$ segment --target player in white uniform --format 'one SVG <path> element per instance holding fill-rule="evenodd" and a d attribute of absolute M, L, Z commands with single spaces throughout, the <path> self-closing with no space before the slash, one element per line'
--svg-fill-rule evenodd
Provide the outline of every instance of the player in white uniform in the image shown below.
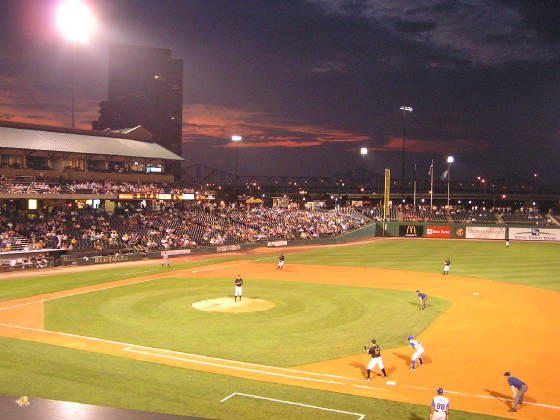
<path fill-rule="evenodd" d="M 414 352 L 411 358 L 412 365 L 413 366 L 409 369 L 413 371 L 415 370 L 415 363 L 416 359 L 418 359 L 420 363 L 420 365 L 424 365 L 423 364 L 422 356 L 424 352 L 424 349 L 420 343 L 411 336 L 409 335 L 408 337 L 409 343 L 414 350 Z"/>
<path fill-rule="evenodd" d="M 444 263 L 444 268 L 443 273 L 444 275 L 448 275 L 450 271 L 450 259 L 448 258 L 447 257 Z"/>
<path fill-rule="evenodd" d="M 162 268 L 163 268 L 165 264 L 166 266 L 167 264 L 168 268 L 170 267 L 169 258 L 168 252 L 165 249 L 161 254 L 162 260 L 161 264 Z"/>
<path fill-rule="evenodd" d="M 239 273 L 235 280 L 235 288 L 234 301 L 237 302 L 237 299 L 238 297 L 240 302 L 242 299 L 242 292 L 243 280 L 240 275 Z"/>
<path fill-rule="evenodd" d="M 430 413 L 430 420 L 445 420 L 448 418 L 449 402 L 448 398 L 443 395 L 443 389 L 438 387 L 437 391 L 438 395 L 434 397 L 431 404 Z"/>
<path fill-rule="evenodd" d="M 283 269 L 285 258 L 283 254 L 281 254 L 279 258 L 277 269 L 278 270 L 283 270 Z"/>

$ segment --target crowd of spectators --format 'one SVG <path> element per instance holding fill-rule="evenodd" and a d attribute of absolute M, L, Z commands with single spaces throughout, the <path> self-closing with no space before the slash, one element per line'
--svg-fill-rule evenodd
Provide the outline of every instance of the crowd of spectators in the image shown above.
<path fill-rule="evenodd" d="M 231 207 L 219 208 L 214 205 L 194 205 L 185 209 L 170 208 L 150 211 L 132 207 L 118 208 L 111 214 L 99 209 L 72 209 L 64 207 L 33 210 L 9 210 L 0 215 L 0 251 L 54 249 L 80 250 L 89 249 L 103 250 L 124 248 L 142 252 L 156 250 L 212 246 L 273 240 L 312 239 L 334 236 L 366 224 L 369 219 L 350 208 L 320 211 L 290 210 L 279 208 L 248 208 Z"/>

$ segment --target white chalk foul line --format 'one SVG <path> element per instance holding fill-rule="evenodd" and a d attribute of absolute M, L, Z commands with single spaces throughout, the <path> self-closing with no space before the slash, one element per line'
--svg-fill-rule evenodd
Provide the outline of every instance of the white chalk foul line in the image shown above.
<path fill-rule="evenodd" d="M 165 358 L 182 361 L 190 363 L 206 365 L 223 368 L 224 369 L 236 370 L 267 375 L 275 376 L 306 381 L 327 383 L 340 385 L 344 385 L 344 383 L 340 382 L 305 377 L 273 372 L 269 372 L 258 369 L 253 369 L 236 366 L 227 365 L 222 363 L 218 363 L 206 361 L 196 360 L 186 357 L 175 356 L 155 353 L 147 351 L 136 350 L 129 347 L 127 347 L 122 350 L 141 354 L 148 355 L 148 356 Z"/>
<path fill-rule="evenodd" d="M 285 404 L 298 406 L 302 407 L 315 409 L 325 411 L 333 412 L 350 415 L 357 416 L 358 420 L 362 420 L 365 418 L 365 414 L 356 413 L 340 410 L 333 409 L 311 405 L 282 400 L 258 396 L 249 394 L 239 393 L 233 393 L 219 402 L 222 403 L 235 396 L 239 396 L 257 399 L 263 400 Z"/>
<path fill-rule="evenodd" d="M 473 394 L 456 391 L 452 391 L 446 389 L 445 392 L 451 394 L 484 399 L 497 400 L 507 402 L 513 402 L 513 399 L 504 398 L 485 395 Z M 523 402 L 524 405 L 529 405 L 558 410 L 560 410 L 560 407 L 552 405 L 537 403 L 527 402 Z M 432 388 L 423 387 L 410 385 L 403 385 L 403 387 L 408 388 L 421 390 L 428 391 L 434 391 L 434 389 Z"/>
<path fill-rule="evenodd" d="M 358 388 L 361 388 L 371 390 L 382 391 L 389 392 L 389 389 L 378 388 L 364 385 L 360 385 L 355 384 L 351 385 Z"/>

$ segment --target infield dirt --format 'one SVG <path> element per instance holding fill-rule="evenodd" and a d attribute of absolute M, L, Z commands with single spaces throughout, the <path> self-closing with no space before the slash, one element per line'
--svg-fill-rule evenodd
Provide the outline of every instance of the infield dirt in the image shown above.
<path fill-rule="evenodd" d="M 153 362 L 251 379 L 419 404 L 428 405 L 437 387 L 444 387 L 454 409 L 513 418 L 532 419 L 560 419 L 560 397 L 557 391 L 557 381 L 560 371 L 557 361 L 557 350 L 560 346 L 560 336 L 557 332 L 557 309 L 560 303 L 560 293 L 551 291 L 480 279 L 383 269 L 289 264 L 281 271 L 275 270 L 275 266 L 240 260 L 201 268 L 169 272 L 0 303 L 0 335 L 4 336 Z M 425 365 L 413 372 L 409 371 L 411 351 L 403 337 L 403 348 L 382 349 L 383 360 L 390 380 L 397 382 L 394 386 L 387 385 L 381 377 L 375 377 L 371 383 L 363 380 L 368 357 L 358 349 L 355 355 L 292 368 L 278 368 L 174 352 L 44 330 L 42 301 L 75 294 L 164 277 L 205 277 L 211 269 L 212 276 L 234 277 L 240 269 L 236 264 L 243 264 L 243 276 L 276 280 L 406 290 L 412 294 L 419 287 L 429 296 L 437 296 L 453 302 L 450 308 L 418 337 L 425 347 Z M 525 402 L 516 413 L 508 413 L 512 394 L 503 375 L 506 370 L 526 381 L 529 387 Z M 356 331 L 367 343 L 372 331 Z"/>

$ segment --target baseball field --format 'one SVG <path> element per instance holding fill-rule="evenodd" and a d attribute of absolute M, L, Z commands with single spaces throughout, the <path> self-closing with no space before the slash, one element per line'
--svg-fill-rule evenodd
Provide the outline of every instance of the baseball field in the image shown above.
<path fill-rule="evenodd" d="M 560 368 L 556 360 L 560 341 L 557 310 L 560 305 L 560 244 L 514 243 L 507 249 L 502 241 L 430 240 L 379 240 L 366 243 L 283 249 L 287 261 L 283 270 L 276 269 L 279 250 L 261 249 L 223 257 L 171 259 L 171 268 L 162 268 L 158 261 L 60 269 L 28 275 L 17 273 L 4 274 L 0 283 L 0 394 L 62 400 L 156 412 L 221 419 L 428 419 L 429 405 L 437 387 L 442 387 L 451 404 L 450 419 L 485 419 L 495 417 L 530 419 L 560 419 L 560 397 L 556 391 Z M 369 357 L 362 348 L 374 337 L 378 342 L 390 382 L 386 382 L 376 368 L 370 382 L 363 381 Z M 507 370 L 530 386 L 524 402 L 515 413 L 509 413 L 512 394 L 503 376 Z M 406 336 L 415 335 L 425 348 L 424 366 L 409 371 L 411 351 Z M 234 279 L 239 273 L 244 279 L 242 302 L 233 303 Z M 416 289 L 428 294 L 426 310 L 420 312 Z M 451 258 L 451 275 L 442 276 L 444 258 Z"/>

